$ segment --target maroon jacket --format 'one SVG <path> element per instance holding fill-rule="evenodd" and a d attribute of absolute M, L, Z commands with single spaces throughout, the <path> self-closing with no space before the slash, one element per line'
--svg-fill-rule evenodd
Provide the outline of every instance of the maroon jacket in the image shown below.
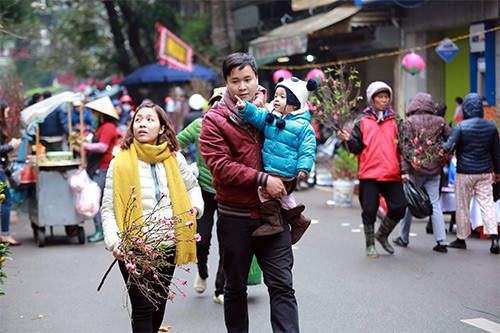
<path fill-rule="evenodd" d="M 451 135 L 451 128 L 446 124 L 445 119 L 437 115 L 431 95 L 426 93 L 417 93 L 408 106 L 406 112 L 407 118 L 404 122 L 404 127 L 406 131 L 407 140 L 413 138 L 421 136 L 424 141 L 430 140 L 432 143 L 430 148 L 426 149 L 419 155 L 423 157 L 425 162 L 416 169 L 404 157 L 402 160 L 402 173 L 409 173 L 417 175 L 439 175 L 445 163 L 445 155 L 438 156 L 435 152 L 441 149 L 440 143 Z M 411 145 L 404 145 L 409 149 L 413 149 Z M 422 147 L 430 146 L 427 144 Z M 430 153 L 428 149 L 434 152 Z"/>
<path fill-rule="evenodd" d="M 238 116 L 235 104 L 230 97 L 227 91 L 222 101 L 215 104 L 206 114 L 203 119 L 201 132 L 199 138 L 200 150 L 209 169 L 213 176 L 212 184 L 216 191 L 215 199 L 219 205 L 219 211 L 223 214 L 244 217 L 260 218 L 259 206 L 260 202 L 257 193 L 258 187 L 266 184 L 268 175 L 258 170 L 263 170 L 261 152 L 263 144 L 263 137 L 257 130 L 246 123 Z"/>

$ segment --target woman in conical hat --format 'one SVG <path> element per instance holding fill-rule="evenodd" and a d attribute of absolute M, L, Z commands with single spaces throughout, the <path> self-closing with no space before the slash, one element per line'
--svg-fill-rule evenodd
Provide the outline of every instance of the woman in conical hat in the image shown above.
<path fill-rule="evenodd" d="M 112 154 L 114 147 L 118 145 L 117 124 L 119 117 L 110 98 L 108 96 L 86 103 L 85 107 L 90 109 L 97 114 L 97 121 L 98 125 L 91 142 L 86 142 L 82 145 L 85 150 L 87 163 L 87 171 L 89 175 L 99 186 L 101 190 L 101 199 L 104 190 L 106 175 L 110 162 L 114 158 Z M 94 218 L 96 232 L 87 238 L 89 242 L 98 242 L 104 239 L 102 227 L 102 220 L 100 210 Z"/>

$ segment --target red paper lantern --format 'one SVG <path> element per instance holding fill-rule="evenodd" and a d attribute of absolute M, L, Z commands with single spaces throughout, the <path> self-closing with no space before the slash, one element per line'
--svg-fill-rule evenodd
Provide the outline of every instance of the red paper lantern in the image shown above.
<path fill-rule="evenodd" d="M 403 69 L 412 75 L 418 74 L 420 72 L 425 68 L 425 64 L 424 60 L 421 56 L 417 54 L 412 51 L 408 53 L 403 57 L 402 61 L 402 65 Z"/>
<path fill-rule="evenodd" d="M 309 71 L 306 77 L 306 80 L 312 79 L 316 80 L 318 84 L 323 80 L 325 79 L 325 75 L 323 71 L 317 68 L 315 69 L 311 69 L 313 70 Z"/>
<path fill-rule="evenodd" d="M 279 69 L 273 73 L 273 80 L 275 84 L 277 83 L 280 78 L 286 79 L 289 78 L 293 77 L 293 74 L 289 71 L 285 69 Z"/>

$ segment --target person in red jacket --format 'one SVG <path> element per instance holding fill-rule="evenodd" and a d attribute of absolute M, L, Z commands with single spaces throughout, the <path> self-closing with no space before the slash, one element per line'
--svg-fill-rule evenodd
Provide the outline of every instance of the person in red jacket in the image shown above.
<path fill-rule="evenodd" d="M 393 255 L 394 251 L 387 238 L 397 224 L 404 217 L 407 204 L 403 190 L 402 179 L 406 182 L 409 178 L 408 174 L 401 175 L 400 158 L 401 147 L 398 143 L 398 132 L 402 130 L 401 120 L 395 113 L 391 105 L 393 93 L 391 88 L 385 82 L 375 81 L 370 84 L 367 89 L 367 101 L 369 105 L 356 120 L 351 135 L 344 130 L 338 132 L 339 139 L 347 142 L 350 151 L 358 156 L 359 198 L 362 210 L 362 219 L 366 242 L 366 255 L 374 259 L 379 256 L 375 247 L 374 238 L 378 240 L 386 251 Z M 378 230 L 374 235 L 374 225 L 379 204 L 379 195 L 383 196 L 386 201 L 388 210 Z"/>
<path fill-rule="evenodd" d="M 222 100 L 215 104 L 204 116 L 199 140 L 201 153 L 213 177 L 212 183 L 216 192 L 215 199 L 218 203 L 219 217 L 217 224 L 217 234 L 223 254 L 223 266 L 226 277 L 226 283 L 224 287 L 224 315 L 227 332 L 248 332 L 249 328 L 247 293 L 247 280 L 252 258 L 255 255 L 262 270 L 270 298 L 272 331 L 294 333 L 299 332 L 297 300 L 296 301 L 292 275 L 293 255 L 291 244 L 291 235 L 288 225 L 284 220 L 285 231 L 279 234 L 263 237 L 252 237 L 252 233 L 262 224 L 258 191 L 259 186 L 265 188 L 270 196 L 274 198 L 287 194 L 282 179 L 263 172 L 262 154 L 263 138 L 259 131 L 238 116 L 235 97 L 253 103 L 258 87 L 257 65 L 253 56 L 243 53 L 232 53 L 224 59 L 222 68 L 227 90 Z"/>
<path fill-rule="evenodd" d="M 111 161 L 114 157 L 113 150 L 118 143 L 118 139 L 117 124 L 119 117 L 110 98 L 107 96 L 90 102 L 84 105 L 98 114 L 98 127 L 94 134 L 91 142 L 84 142 L 83 147 L 86 153 L 87 163 L 86 169 L 89 175 L 99 186 L 101 190 L 101 198 L 100 205 L 102 205 L 102 196 L 105 185 L 107 171 Z M 99 211 L 94 218 L 95 227 L 96 229 L 95 233 L 87 237 L 88 241 L 92 243 L 104 240 L 101 212 Z M 82 138 L 79 138 L 78 143 L 81 143 Z"/>

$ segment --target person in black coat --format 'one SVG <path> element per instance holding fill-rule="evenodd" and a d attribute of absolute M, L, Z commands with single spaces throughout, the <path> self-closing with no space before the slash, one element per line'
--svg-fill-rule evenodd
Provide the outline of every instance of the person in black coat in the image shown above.
<path fill-rule="evenodd" d="M 481 209 L 481 215 L 484 227 L 484 233 L 490 236 L 492 242 L 490 250 L 491 254 L 499 254 L 500 250 L 497 225 L 493 203 L 492 181 L 500 181 L 500 152 L 499 133 L 493 122 L 483 119 L 484 111 L 481 97 L 476 93 L 470 93 L 465 98 L 462 105 L 464 120 L 457 124 L 454 128 L 451 135 L 444 145 L 444 153 L 455 153 L 457 160 L 457 171 L 455 180 L 457 239 L 448 245 L 452 248 L 467 249 L 465 240 L 470 234 L 470 203 L 473 193 Z"/>

